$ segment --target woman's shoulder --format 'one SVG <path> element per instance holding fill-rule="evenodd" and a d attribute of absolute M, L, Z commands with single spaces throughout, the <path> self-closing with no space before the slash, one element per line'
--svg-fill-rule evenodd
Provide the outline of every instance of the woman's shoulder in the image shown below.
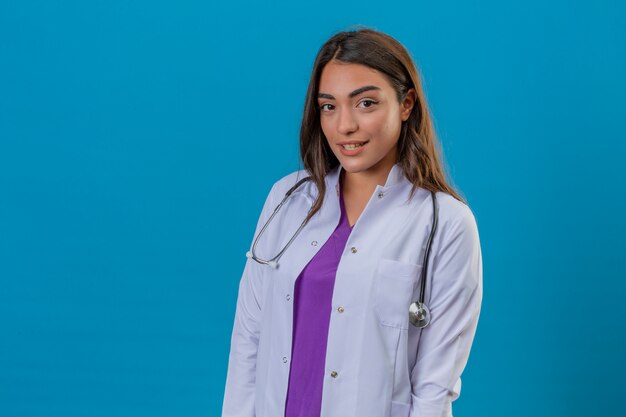
<path fill-rule="evenodd" d="M 439 288 L 459 288 L 459 284 L 471 289 L 481 285 L 482 279 L 482 259 L 480 238 L 477 221 L 471 208 L 464 202 L 458 200 L 448 192 L 436 192 L 437 200 L 439 204 L 439 212 L 438 231 L 439 239 L 435 239 L 433 250 L 438 259 L 437 263 L 443 265 L 442 270 L 446 269 L 455 273 L 441 274 L 438 282 Z"/>
<path fill-rule="evenodd" d="M 300 169 L 302 170 L 297 170 L 284 175 L 275 181 L 271 189 L 271 194 L 276 195 L 284 195 L 289 189 L 295 185 L 301 180 L 311 175 L 306 169 Z M 302 184 L 301 186 L 306 186 L 306 184 Z"/>
<path fill-rule="evenodd" d="M 459 200 L 447 192 L 439 191 L 436 194 L 438 209 L 439 224 L 443 227 L 463 227 L 473 229 L 477 229 L 477 222 L 473 211 L 467 203 Z"/>

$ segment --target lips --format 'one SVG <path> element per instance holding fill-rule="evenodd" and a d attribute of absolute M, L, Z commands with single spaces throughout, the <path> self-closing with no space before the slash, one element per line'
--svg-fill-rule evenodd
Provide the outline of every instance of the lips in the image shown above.
<path fill-rule="evenodd" d="M 368 143 L 370 141 L 350 141 L 348 142 L 342 142 L 338 143 L 341 149 L 347 150 L 351 150 L 358 149 Z"/>
<path fill-rule="evenodd" d="M 343 156 L 357 156 L 362 152 L 369 141 L 361 142 L 353 141 L 348 142 L 343 142 L 338 144 L 339 150 Z M 353 145 L 349 147 L 345 147 L 349 145 Z M 355 144 L 360 146 L 354 146 Z"/>

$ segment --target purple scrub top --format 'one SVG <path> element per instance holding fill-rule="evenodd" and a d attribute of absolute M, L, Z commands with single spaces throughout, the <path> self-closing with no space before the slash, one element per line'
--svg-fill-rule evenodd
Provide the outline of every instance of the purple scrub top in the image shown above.
<path fill-rule="evenodd" d="M 343 193 L 340 186 L 340 202 L 341 214 L 339 223 L 331 236 L 302 271 L 295 283 L 293 315 L 293 331 L 291 363 L 285 410 L 285 417 L 320 417 L 327 340 L 332 303 L 332 298 L 336 272 L 339 262 L 352 228 L 349 224 L 343 199 Z"/>

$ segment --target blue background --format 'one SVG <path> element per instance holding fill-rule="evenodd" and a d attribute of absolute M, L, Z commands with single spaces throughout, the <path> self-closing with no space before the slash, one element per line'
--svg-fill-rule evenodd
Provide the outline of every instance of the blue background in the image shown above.
<path fill-rule="evenodd" d="M 475 6 L 462 1 L 334 2 L 303 4 L 288 2 L 212 4 L 202 1 L 4 1 L 0 2 L 0 416 L 216 416 L 220 414 L 238 283 L 259 211 L 274 180 L 299 168 L 298 132 L 306 86 L 317 49 L 335 32 L 360 23 L 386 32 L 403 42 L 417 62 L 453 181 L 469 201 L 478 222 L 483 253 L 484 295 L 482 312 L 459 399 L 454 403 L 454 416 L 568 416 L 613 415 L 623 399 L 626 352 L 626 214 L 626 7 L 624 1 L 485 1 Z"/>

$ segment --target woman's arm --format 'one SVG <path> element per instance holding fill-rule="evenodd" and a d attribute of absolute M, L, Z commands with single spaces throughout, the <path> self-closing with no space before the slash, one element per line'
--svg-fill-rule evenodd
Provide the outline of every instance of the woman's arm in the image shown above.
<path fill-rule="evenodd" d="M 259 339 L 261 313 L 262 275 L 262 268 L 268 268 L 268 266 L 262 265 L 250 258 L 247 258 L 239 285 L 235 316 L 232 334 L 226 383 L 222 411 L 222 417 L 255 417 L 255 393 L 257 348 Z M 257 236 L 260 229 L 268 219 L 275 206 L 273 196 L 274 186 L 267 197 L 256 227 L 254 236 Z"/>
<path fill-rule="evenodd" d="M 482 300 L 482 258 L 478 231 L 475 219 L 469 207 L 465 207 L 450 224 L 441 228 L 441 246 L 432 259 L 432 288 L 430 300 L 427 304 L 431 312 L 431 323 L 421 331 L 417 361 L 411 372 L 412 396 L 411 417 L 441 417 L 445 411 L 460 394 L 460 385 L 456 385 L 467 362 L 477 326 Z"/>

